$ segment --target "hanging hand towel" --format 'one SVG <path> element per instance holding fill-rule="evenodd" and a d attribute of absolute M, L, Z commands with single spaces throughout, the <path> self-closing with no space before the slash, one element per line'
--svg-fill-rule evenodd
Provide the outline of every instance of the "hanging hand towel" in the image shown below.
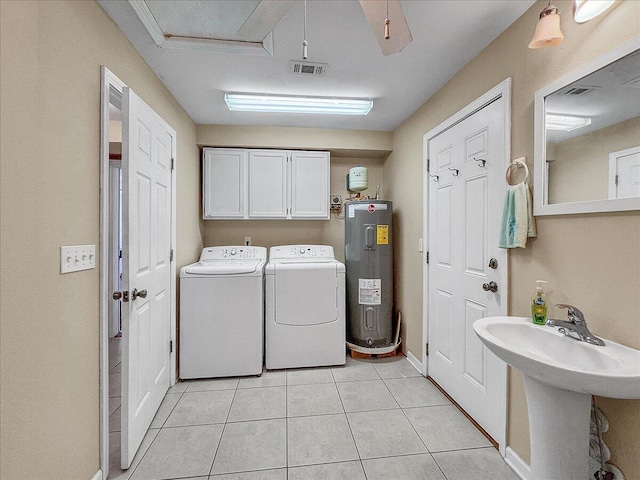
<path fill-rule="evenodd" d="M 505 197 L 505 201 L 503 211 L 499 247 L 504 248 L 526 248 L 527 237 L 536 237 L 536 229 L 535 222 L 532 212 L 532 203 L 530 190 L 525 181 L 513 186 L 509 185 Z"/>

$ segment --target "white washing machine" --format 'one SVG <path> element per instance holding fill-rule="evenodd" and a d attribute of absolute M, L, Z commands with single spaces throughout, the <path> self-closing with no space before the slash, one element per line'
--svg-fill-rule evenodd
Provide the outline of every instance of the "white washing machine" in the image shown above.
<path fill-rule="evenodd" d="M 270 247 L 269 261 L 265 269 L 265 318 L 266 330 L 265 349 L 266 369 L 275 369 L 335 365 L 345 365 L 345 265 L 335 259 L 333 247 L 317 245 L 290 245 Z"/>
<path fill-rule="evenodd" d="M 199 262 L 183 267 L 180 273 L 180 368 L 180 377 L 184 379 L 255 375 L 261 374 L 263 362 L 264 302 L 264 268 L 266 261 L 266 248 L 249 246 L 204 247 Z"/>

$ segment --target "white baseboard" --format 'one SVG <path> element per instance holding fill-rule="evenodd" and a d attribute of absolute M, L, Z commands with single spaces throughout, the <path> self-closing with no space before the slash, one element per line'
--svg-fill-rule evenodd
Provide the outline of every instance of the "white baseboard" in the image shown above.
<path fill-rule="evenodd" d="M 93 480 L 103 480 L 103 473 L 101 469 L 97 471 L 97 472 L 92 479 Z"/>
<path fill-rule="evenodd" d="M 506 451 L 505 461 L 518 476 L 522 480 L 529 480 L 530 476 L 530 469 L 529 465 L 524 462 L 519 456 L 511 447 L 507 446 Z"/>
<path fill-rule="evenodd" d="M 422 375 L 422 362 L 419 361 L 411 352 L 407 350 L 406 357 L 409 362 Z"/>

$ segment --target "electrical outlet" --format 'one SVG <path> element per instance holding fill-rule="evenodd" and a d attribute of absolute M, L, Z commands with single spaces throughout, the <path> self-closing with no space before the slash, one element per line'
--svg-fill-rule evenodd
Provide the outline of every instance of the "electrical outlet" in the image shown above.
<path fill-rule="evenodd" d="M 330 209 L 333 211 L 340 211 L 342 207 L 342 199 L 341 195 L 332 194 L 330 198 Z"/>
<path fill-rule="evenodd" d="M 251 237 L 247 236 L 245 237 L 244 238 L 244 245 L 246 246 L 250 246 L 251 244 Z"/>
<path fill-rule="evenodd" d="M 77 271 L 86 270 L 95 268 L 95 245 L 82 245 L 78 246 L 61 246 L 61 259 L 60 257 L 61 274 L 69 273 Z"/>

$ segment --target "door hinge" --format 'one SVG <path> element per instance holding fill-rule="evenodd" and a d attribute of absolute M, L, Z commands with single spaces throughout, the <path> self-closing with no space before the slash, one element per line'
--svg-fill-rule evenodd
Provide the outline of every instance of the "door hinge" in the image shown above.
<path fill-rule="evenodd" d="M 429 264 L 429 251 L 426 251 L 426 263 Z"/>
<path fill-rule="evenodd" d="M 429 343 L 426 343 L 425 351 L 425 355 L 428 356 L 429 354 Z"/>
<path fill-rule="evenodd" d="M 617 187 L 619 180 L 619 176 L 617 173 L 615 176 L 615 184 Z"/>
<path fill-rule="evenodd" d="M 175 167 L 175 161 L 173 157 L 171 160 L 171 170 L 173 171 Z"/>
<path fill-rule="evenodd" d="M 171 263 L 174 259 L 174 251 L 172 248 L 170 251 L 170 261 Z"/>
<path fill-rule="evenodd" d="M 174 352 L 173 351 L 173 342 L 174 341 L 170 340 L 170 353 Z"/>
<path fill-rule="evenodd" d="M 430 170 L 430 159 L 427 159 L 427 171 L 429 174 Z"/>

